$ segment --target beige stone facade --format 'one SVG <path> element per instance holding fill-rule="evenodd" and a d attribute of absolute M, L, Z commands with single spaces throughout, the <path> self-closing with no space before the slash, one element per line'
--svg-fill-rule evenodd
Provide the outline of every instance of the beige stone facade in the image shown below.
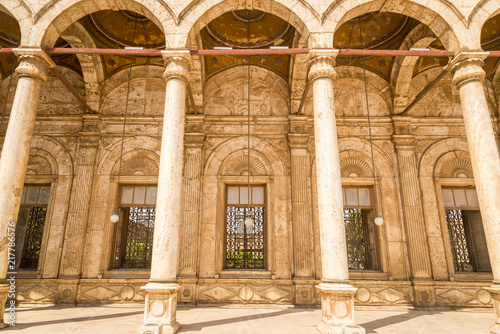
<path fill-rule="evenodd" d="M 335 314 L 322 317 L 345 319 L 351 334 L 352 305 L 390 305 L 496 307 L 500 323 L 500 169 L 500 88 L 497 59 L 477 50 L 498 50 L 500 4 L 496 1 L 352 0 L 339 1 L 253 0 L 240 1 L 108 0 L 0 0 L 0 13 L 13 24 L 0 25 L 0 36 L 17 48 L 15 54 L 1 54 L 0 98 L 2 155 L 0 162 L 0 207 L 1 217 L 0 279 L 7 276 L 7 228 L 17 219 L 24 185 L 49 185 L 50 191 L 36 268 L 17 270 L 17 301 L 23 303 L 90 304 L 144 302 L 147 297 L 145 324 L 162 324 L 176 332 L 175 304 L 269 304 L 321 305 Z M 187 50 L 206 48 L 207 38 L 207 26 L 223 15 L 245 9 L 267 13 L 262 25 L 269 15 L 290 24 L 288 30 L 275 43 L 291 36 L 289 47 L 312 49 L 308 54 L 297 54 L 269 63 L 233 57 L 230 64 L 217 65 L 226 58 L 192 55 Z M 95 32 L 88 30 L 86 17 L 111 36 L 92 14 L 102 11 L 137 13 L 162 34 L 163 57 L 152 57 L 145 61 L 85 54 L 72 57 L 76 65 L 41 50 L 64 41 L 72 48 L 102 48 Z M 115 269 L 116 225 L 109 218 L 116 210 L 122 186 L 158 186 L 152 269 Z M 226 206 L 227 186 L 248 184 L 265 186 L 264 269 L 228 270 L 226 262 Z M 455 242 L 450 231 L 446 193 L 450 189 L 476 189 L 482 227 L 491 269 L 457 271 Z M 370 270 L 348 270 L 342 188 L 369 188 L 371 201 L 365 238 L 372 258 Z M 321 48 L 361 48 L 357 24 L 368 48 L 449 50 L 457 53 L 456 57 L 429 60 L 415 56 L 349 58 Z M 404 111 L 413 99 L 445 69 L 449 72 L 412 109 Z M 84 99 L 90 109 L 84 109 L 50 70 L 53 66 Z M 372 224 L 376 216 L 384 217 L 382 226 Z"/>

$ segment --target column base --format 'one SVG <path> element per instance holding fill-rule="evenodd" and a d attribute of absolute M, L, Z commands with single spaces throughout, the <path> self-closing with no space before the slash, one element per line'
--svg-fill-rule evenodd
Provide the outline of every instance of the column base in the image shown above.
<path fill-rule="evenodd" d="M 0 329 L 2 329 L 8 327 L 8 326 L 9 325 L 4 322 L 4 316 L 6 308 L 5 306 L 7 301 L 8 293 L 10 289 L 10 285 L 6 284 L 0 284 L 0 315 L 2 315 L 0 318 Z M 9 317 L 11 316 L 9 311 Z M 12 315 L 15 316 L 15 315 L 16 314 Z"/>
<path fill-rule="evenodd" d="M 180 326 L 176 319 L 177 301 L 177 293 L 180 288 L 180 285 L 176 283 L 170 283 L 166 284 L 162 283 L 148 283 L 147 285 L 141 288 L 146 292 L 145 307 L 144 320 L 144 324 L 140 329 L 139 334 L 174 334 L 179 330 Z"/>
<path fill-rule="evenodd" d="M 338 283 L 323 283 L 316 286 L 320 293 L 321 299 L 322 319 L 317 328 L 320 333 L 325 334 L 364 334 L 366 333 L 365 329 L 355 324 L 354 317 L 354 295 L 357 290 L 358 289 L 348 284 Z"/>
<path fill-rule="evenodd" d="M 500 334 L 500 284 L 494 284 L 490 287 L 486 288 L 487 291 L 491 294 L 493 306 L 494 306 L 496 320 L 495 318 L 495 324 L 490 327 L 490 332 L 494 334 Z"/>

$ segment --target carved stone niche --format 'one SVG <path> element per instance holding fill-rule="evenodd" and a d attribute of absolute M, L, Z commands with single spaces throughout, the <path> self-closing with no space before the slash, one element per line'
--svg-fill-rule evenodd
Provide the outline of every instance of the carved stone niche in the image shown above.
<path fill-rule="evenodd" d="M 271 175 L 272 173 L 268 170 L 270 165 L 266 158 L 260 153 L 255 151 L 250 151 L 250 160 L 248 157 L 248 150 L 244 149 L 233 153 L 226 158 L 221 168 L 221 175 L 232 176 L 245 176 L 249 173 L 253 176 L 260 176 Z"/>
<path fill-rule="evenodd" d="M 28 162 L 28 165 L 26 173 L 28 175 L 52 175 L 53 173 L 52 166 L 50 162 L 44 157 L 39 155 L 31 154 L 30 154 Z"/>
<path fill-rule="evenodd" d="M 442 178 L 473 178 L 473 172 L 471 163 L 469 155 L 467 152 L 459 151 L 456 151 L 447 153 L 440 158 L 436 165 L 435 170 L 435 176 Z"/>
<path fill-rule="evenodd" d="M 372 177 L 373 175 L 371 164 L 366 161 L 367 157 L 363 153 L 350 151 L 345 151 L 340 153 L 340 159 L 341 177 Z"/>
<path fill-rule="evenodd" d="M 154 153 L 149 151 L 143 150 L 135 150 L 124 155 L 122 159 L 121 166 L 121 176 L 157 176 L 159 173 L 159 157 Z M 120 164 L 121 163 L 117 162 L 113 171 L 113 175 L 118 175 L 118 169 Z"/>

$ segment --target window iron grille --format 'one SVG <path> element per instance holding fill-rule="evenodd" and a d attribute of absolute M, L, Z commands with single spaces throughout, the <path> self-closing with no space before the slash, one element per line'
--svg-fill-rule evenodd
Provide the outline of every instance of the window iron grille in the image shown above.
<path fill-rule="evenodd" d="M 352 270 L 371 270 L 373 269 L 371 257 L 369 253 L 367 222 L 367 216 L 366 211 L 368 210 L 351 208 L 352 209 L 344 209 L 344 217 L 347 249 L 348 261 L 348 268 Z"/>
<path fill-rule="evenodd" d="M 226 210 L 226 258 L 225 265 L 226 269 L 265 269 L 264 254 L 264 217 L 265 207 L 242 207 L 228 206 Z M 249 217 L 253 219 L 253 223 L 250 227 L 245 225 L 244 220 Z"/>
<path fill-rule="evenodd" d="M 124 227 L 121 248 L 121 269 L 151 269 L 151 264 L 153 241 L 155 213 L 155 208 L 151 207 L 128 207 L 124 209 Z"/>
<path fill-rule="evenodd" d="M 455 272 L 471 272 L 475 271 L 470 252 L 467 237 L 466 228 L 464 222 L 464 218 L 462 210 L 446 210 L 446 217 L 448 224 L 448 228 L 452 245 L 452 251 L 453 253 Z"/>
<path fill-rule="evenodd" d="M 47 206 L 36 206 L 30 208 L 29 211 L 28 221 L 26 225 L 26 229 L 24 237 L 24 241 L 20 265 L 20 268 L 25 269 L 37 269 L 40 254 L 43 232 L 47 210 Z"/>

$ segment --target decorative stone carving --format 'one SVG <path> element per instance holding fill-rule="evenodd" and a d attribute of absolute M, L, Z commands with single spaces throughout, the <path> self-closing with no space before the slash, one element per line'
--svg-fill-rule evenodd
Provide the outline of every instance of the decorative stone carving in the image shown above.
<path fill-rule="evenodd" d="M 121 175 L 140 176 L 149 176 L 158 175 L 159 166 L 158 166 L 157 162 L 148 157 L 144 156 L 135 156 L 129 159 L 125 159 L 122 163 L 121 171 Z"/>
<path fill-rule="evenodd" d="M 177 292 L 181 287 L 177 284 L 169 284 L 147 283 L 149 284 L 141 288 L 147 292 L 145 303 L 144 325 L 140 328 L 140 334 L 156 333 L 161 334 L 173 334 L 177 332 L 181 325 L 176 321 L 177 298 Z"/>
<path fill-rule="evenodd" d="M 19 64 L 15 71 L 19 77 L 30 77 L 41 80 L 43 82 L 47 82 L 48 70 L 51 67 L 55 67 L 56 65 L 52 60 L 43 50 L 39 49 L 25 48 L 20 49 L 13 49 L 13 52 L 17 55 L 19 60 Z"/>
<path fill-rule="evenodd" d="M 370 166 L 364 161 L 359 158 L 353 157 L 349 157 L 341 160 L 340 163 L 341 173 L 342 177 L 372 177 L 372 170 Z"/>
<path fill-rule="evenodd" d="M 162 55 L 164 59 L 165 70 L 163 76 L 164 79 L 167 80 L 175 78 L 182 78 L 188 82 L 190 77 L 189 76 L 189 71 L 192 65 L 191 62 L 191 56 L 189 51 L 180 50 L 175 52 L 162 51 Z"/>
<path fill-rule="evenodd" d="M 250 175 L 267 175 L 266 165 L 258 158 L 254 155 L 250 154 L 250 161 L 248 161 L 248 155 L 243 153 L 241 154 L 231 160 L 225 167 L 223 171 L 223 175 L 246 175 L 250 172 Z M 248 165 L 250 162 L 250 169 L 248 169 Z"/>
<path fill-rule="evenodd" d="M 307 65 L 308 67 L 308 79 L 311 81 L 316 79 L 320 77 L 335 79 L 336 77 L 336 72 L 334 68 L 335 64 L 335 59 L 338 53 L 338 52 L 327 51 L 317 50 L 311 50 L 309 54 Z"/>
<path fill-rule="evenodd" d="M 319 332 L 323 334 L 365 334 L 366 331 L 362 327 L 355 325 L 354 314 L 354 301 L 353 297 L 357 289 L 347 284 L 336 284 L 329 283 L 316 286 L 320 292 L 321 298 L 322 319 L 318 327 Z"/>
<path fill-rule="evenodd" d="M 53 174 L 52 167 L 49 161 L 43 157 L 35 155 L 30 155 L 28 162 L 28 164 L 26 174 L 29 175 L 51 175 Z"/>
<path fill-rule="evenodd" d="M 443 164 L 437 174 L 439 177 L 452 178 L 473 178 L 473 174 L 472 165 L 470 160 L 464 157 L 457 157 L 450 160 Z"/>

